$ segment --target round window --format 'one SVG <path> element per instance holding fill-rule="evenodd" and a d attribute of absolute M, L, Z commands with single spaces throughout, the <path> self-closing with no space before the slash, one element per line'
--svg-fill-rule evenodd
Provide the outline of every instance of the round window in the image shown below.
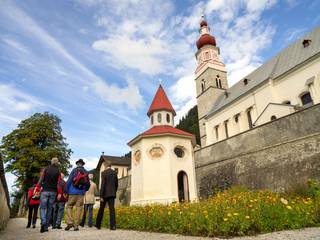
<path fill-rule="evenodd" d="M 174 150 L 175 155 L 179 158 L 183 158 L 185 154 L 183 148 L 181 147 L 175 147 Z"/>
<path fill-rule="evenodd" d="M 161 123 L 162 119 L 161 113 L 158 113 L 157 118 L 158 118 L 158 122 Z"/>

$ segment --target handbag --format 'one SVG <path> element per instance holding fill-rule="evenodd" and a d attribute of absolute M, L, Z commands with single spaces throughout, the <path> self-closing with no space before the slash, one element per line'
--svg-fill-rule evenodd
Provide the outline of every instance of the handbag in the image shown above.
<path fill-rule="evenodd" d="M 41 192 L 38 191 L 34 192 L 34 193 L 32 197 L 33 200 L 39 200 L 40 198 L 40 193 Z"/>

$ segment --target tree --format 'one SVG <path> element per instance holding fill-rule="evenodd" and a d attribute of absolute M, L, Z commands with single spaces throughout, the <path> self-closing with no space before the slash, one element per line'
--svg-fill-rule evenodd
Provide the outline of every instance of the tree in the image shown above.
<path fill-rule="evenodd" d="M 176 126 L 178 129 L 186 131 L 195 135 L 196 137 L 196 141 L 200 146 L 200 134 L 199 127 L 198 112 L 197 105 L 194 106 L 194 107 L 190 109 L 186 115 L 187 116 L 182 117 L 179 122 Z"/>
<path fill-rule="evenodd" d="M 2 138 L 2 145 L 0 145 L 0 152 L 3 156 L 4 163 L 6 163 L 6 171 L 14 174 L 17 178 L 15 185 L 21 190 L 25 192 L 32 184 L 33 180 L 39 178 L 40 172 L 41 169 L 49 165 L 52 157 L 58 157 L 60 161 L 60 170 L 65 173 L 67 173 L 67 169 L 71 166 L 69 160 L 72 152 L 65 140 L 62 134 L 62 129 L 60 125 L 61 121 L 56 115 L 47 113 L 37 113 L 29 118 L 22 121 L 15 130 Z"/>

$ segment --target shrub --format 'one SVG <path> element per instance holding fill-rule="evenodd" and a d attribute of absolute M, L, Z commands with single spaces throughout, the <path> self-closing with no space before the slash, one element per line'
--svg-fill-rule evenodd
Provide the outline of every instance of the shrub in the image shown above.
<path fill-rule="evenodd" d="M 119 228 L 143 231 L 149 231 L 171 233 L 199 236 L 240 236 L 289 229 L 295 229 L 304 227 L 315 226 L 319 219 L 317 216 L 317 200 L 309 197 L 293 196 L 265 191 L 249 191 L 238 187 L 220 193 L 209 199 L 198 202 L 184 203 L 175 203 L 170 205 L 166 205 L 128 206 L 119 207 L 116 209 L 117 219 L 117 224 Z M 103 226 L 108 226 L 109 218 L 107 209 Z"/>

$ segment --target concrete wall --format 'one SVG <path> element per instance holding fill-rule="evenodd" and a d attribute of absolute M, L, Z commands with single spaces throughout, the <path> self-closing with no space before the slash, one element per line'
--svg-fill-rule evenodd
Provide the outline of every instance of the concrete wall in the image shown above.
<path fill-rule="evenodd" d="M 7 186 L 5 179 L 3 164 L 0 155 L 0 230 L 2 230 L 5 228 L 10 216 L 9 201 L 8 197 L 9 198 Z"/>
<path fill-rule="evenodd" d="M 210 145 L 195 152 L 195 156 L 197 183 L 197 188 L 200 196 L 205 197 L 212 194 L 218 189 L 224 189 L 234 185 L 245 185 L 251 188 L 266 188 L 278 191 L 290 190 L 306 182 L 308 178 L 320 179 L 320 103 L 310 108 L 292 114 L 257 127 L 253 129 L 234 136 L 226 140 Z"/>
<path fill-rule="evenodd" d="M 130 205 L 131 197 L 131 176 L 127 176 L 118 180 L 118 189 L 117 194 L 116 205 Z"/>

